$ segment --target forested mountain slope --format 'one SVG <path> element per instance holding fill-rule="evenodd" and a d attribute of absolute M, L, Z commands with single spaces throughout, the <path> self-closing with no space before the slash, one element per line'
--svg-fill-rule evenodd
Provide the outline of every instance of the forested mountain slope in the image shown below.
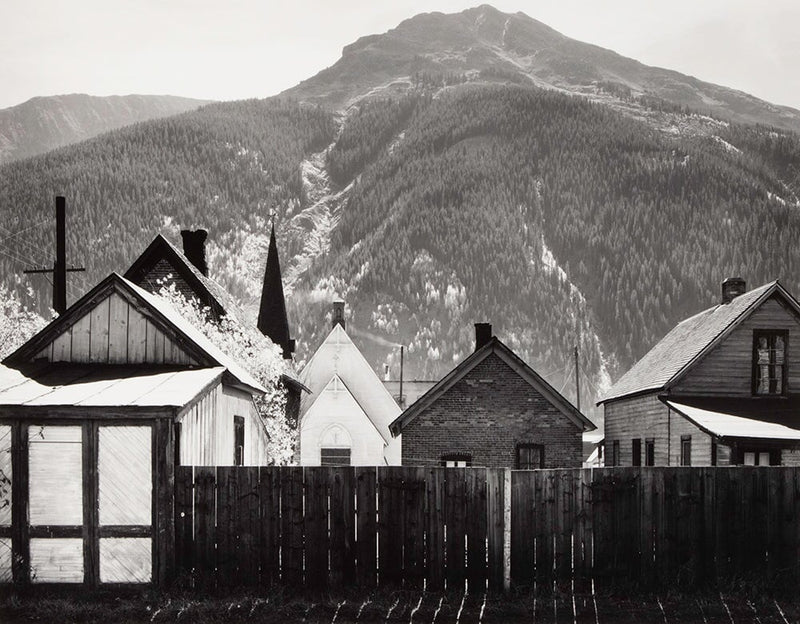
<path fill-rule="evenodd" d="M 320 99 L 323 105 L 280 99 L 213 104 L 188 113 L 117 130 L 78 145 L 0 167 L 0 280 L 13 283 L 25 265 L 51 263 L 53 195 L 68 196 L 68 262 L 86 264 L 88 273 L 69 275 L 71 301 L 111 270 L 124 271 L 158 231 L 177 242 L 180 227 L 207 227 L 211 273 L 248 307 L 257 303 L 266 255 L 269 215 L 274 209 L 290 319 L 301 360 L 309 357 L 329 329 L 328 311 L 333 297 L 345 297 L 349 308 L 348 330 L 380 374 L 387 362 L 396 378 L 400 344 L 406 345 L 406 377 L 437 379 L 473 349 L 473 322 L 491 321 L 496 334 L 573 400 L 572 347 L 579 343 L 583 407 L 679 320 L 716 302 L 721 279 L 740 274 L 752 287 L 778 277 L 790 291 L 800 294 L 800 188 L 800 139 L 790 130 L 725 121 L 692 110 L 679 101 L 596 83 L 592 98 L 540 86 L 522 75 L 478 62 L 463 71 L 426 66 L 389 89 L 380 80 L 392 75 L 394 59 L 381 56 L 387 44 L 375 36 L 361 60 L 377 73 L 342 78 L 349 105 L 334 110 L 341 97 Z M 440 57 L 461 55 L 448 41 L 460 39 L 465 12 L 437 25 Z M 298 87 L 297 96 L 326 92 L 326 72 Z M 50 301 L 50 286 L 40 275 L 20 279 L 35 286 L 40 303 Z"/>
<path fill-rule="evenodd" d="M 43 153 L 59 147 L 84 140 L 110 130 L 135 123 L 164 117 L 195 109 L 209 101 L 171 96 L 137 95 L 99 97 L 82 94 L 71 94 L 45 97 L 37 97 L 18 105 L 0 110 L 0 164 Z"/>

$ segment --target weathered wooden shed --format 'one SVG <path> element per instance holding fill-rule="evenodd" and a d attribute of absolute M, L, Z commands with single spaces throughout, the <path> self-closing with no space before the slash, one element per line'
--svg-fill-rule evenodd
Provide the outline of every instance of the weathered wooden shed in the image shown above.
<path fill-rule="evenodd" d="M 265 465 L 267 437 L 252 399 L 265 391 L 245 370 L 218 349 L 165 302 L 113 273 L 60 316 L 3 361 L 0 374 L 0 477 L 11 487 L 0 487 L 0 498 L 11 505 L 0 504 L 0 580 L 22 583 L 70 583 L 97 584 L 162 583 L 170 578 L 174 553 L 174 470 L 176 465 Z"/>

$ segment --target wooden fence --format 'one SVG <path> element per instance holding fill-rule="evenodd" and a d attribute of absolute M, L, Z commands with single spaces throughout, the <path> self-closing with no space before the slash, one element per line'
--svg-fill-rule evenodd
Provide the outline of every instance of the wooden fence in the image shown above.
<path fill-rule="evenodd" d="M 225 585 L 282 583 L 289 586 L 389 586 L 434 590 L 469 587 L 470 591 L 499 590 L 509 583 L 515 588 L 548 587 L 561 582 L 632 582 L 652 587 L 711 583 L 746 578 L 797 583 L 800 554 L 800 468 L 621 468 L 520 471 L 473 468 L 302 468 L 298 467 L 236 468 L 180 467 L 176 472 L 176 562 L 180 573 L 198 583 Z"/>

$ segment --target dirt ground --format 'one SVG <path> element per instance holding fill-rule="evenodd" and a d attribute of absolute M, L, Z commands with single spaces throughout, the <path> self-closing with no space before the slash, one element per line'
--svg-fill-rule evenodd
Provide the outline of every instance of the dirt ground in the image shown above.
<path fill-rule="evenodd" d="M 22 596 L 11 592 L 0 598 L 0 622 L 11 624 L 27 622 L 48 622 L 114 624 L 119 623 L 182 622 L 197 624 L 225 622 L 335 624 L 361 623 L 456 624 L 480 623 L 605 624 L 627 623 L 782 624 L 800 622 L 800 597 L 775 598 L 740 589 L 732 593 L 629 596 L 618 594 L 573 594 L 565 592 L 535 597 L 531 594 L 500 596 L 466 594 L 386 591 L 365 596 L 351 594 L 288 597 L 282 594 L 248 594 L 206 597 L 199 596 L 139 594 L 124 596 L 118 594 L 54 595 L 43 593 Z"/>

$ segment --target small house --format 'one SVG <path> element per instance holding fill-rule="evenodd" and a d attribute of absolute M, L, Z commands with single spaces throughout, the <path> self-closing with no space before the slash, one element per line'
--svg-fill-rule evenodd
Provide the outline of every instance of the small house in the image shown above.
<path fill-rule="evenodd" d="M 754 465 L 800 465 L 800 348 L 800 304 L 777 280 L 747 292 L 745 280 L 730 277 L 722 283 L 721 298 L 717 304 L 679 323 L 612 386 L 600 402 L 605 408 L 605 465 L 625 466 Z"/>
<path fill-rule="evenodd" d="M 10 505 L 0 504 L 0 579 L 23 583 L 79 583 L 93 586 L 100 584 L 161 583 L 168 578 L 174 551 L 173 512 L 173 476 L 176 465 L 266 465 L 266 433 L 253 399 L 266 391 L 251 375 L 214 345 L 164 301 L 118 275 L 113 273 L 4 360 L 0 369 L 0 436 L 11 453 L 0 453 L 0 474 L 10 480 Z M 8 487 L 0 487 L 0 495 L 8 496 Z"/>
<path fill-rule="evenodd" d="M 582 434 L 595 428 L 587 418 L 492 333 L 491 324 L 477 323 L 475 351 L 458 365 L 397 418 L 390 426 L 393 435 L 403 437 L 402 464 L 412 466 L 426 465 L 508 467 L 521 469 L 567 467 L 580 467 L 582 463 Z"/>
<path fill-rule="evenodd" d="M 390 394 L 345 330 L 344 301 L 334 302 L 332 329 L 299 375 L 301 382 L 310 389 L 310 394 L 303 395 L 300 408 L 300 436 L 299 451 L 300 463 L 305 466 L 334 465 L 400 465 L 400 439 L 391 437 L 388 425 L 400 414 L 400 409 Z"/>

